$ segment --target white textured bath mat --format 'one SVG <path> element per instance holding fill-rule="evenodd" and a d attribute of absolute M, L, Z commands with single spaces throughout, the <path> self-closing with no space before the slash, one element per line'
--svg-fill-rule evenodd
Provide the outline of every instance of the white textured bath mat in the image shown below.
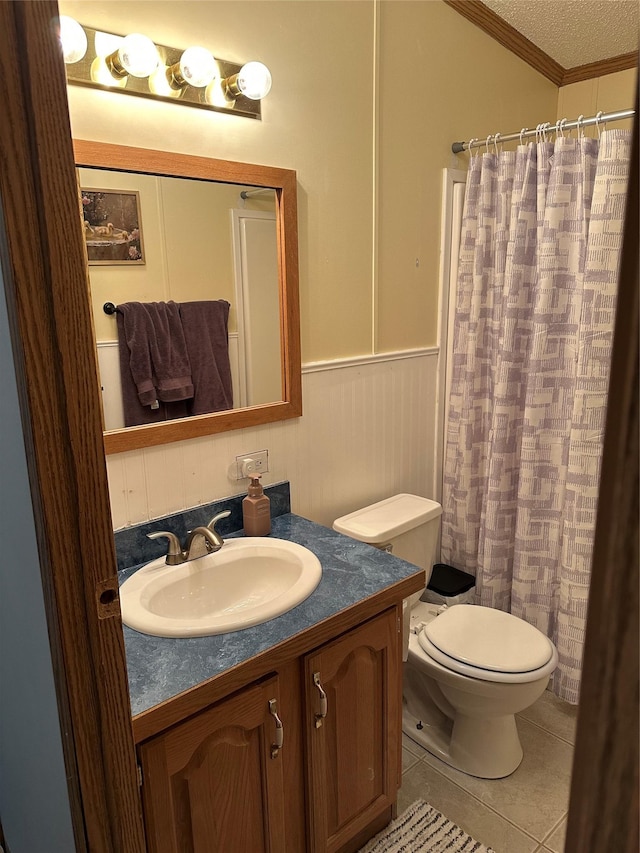
<path fill-rule="evenodd" d="M 361 849 L 358 853 L 495 853 L 492 849 L 478 842 L 424 801 L 418 800 Z"/>

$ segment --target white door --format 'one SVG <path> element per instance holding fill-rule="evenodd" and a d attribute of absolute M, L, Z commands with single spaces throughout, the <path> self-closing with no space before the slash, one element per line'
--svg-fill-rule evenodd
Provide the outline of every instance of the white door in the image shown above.
<path fill-rule="evenodd" d="M 275 213 L 236 209 L 232 210 L 237 310 L 238 316 L 239 406 L 253 406 L 282 400 L 280 311 L 278 263 Z"/>

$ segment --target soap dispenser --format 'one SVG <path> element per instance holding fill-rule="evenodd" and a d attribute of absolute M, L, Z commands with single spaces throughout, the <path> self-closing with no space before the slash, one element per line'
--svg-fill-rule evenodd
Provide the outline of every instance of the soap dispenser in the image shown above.
<path fill-rule="evenodd" d="M 248 536 L 267 536 L 271 531 L 270 500 L 264 493 L 260 480 L 260 474 L 251 474 L 247 497 L 242 500 L 244 533 Z"/>

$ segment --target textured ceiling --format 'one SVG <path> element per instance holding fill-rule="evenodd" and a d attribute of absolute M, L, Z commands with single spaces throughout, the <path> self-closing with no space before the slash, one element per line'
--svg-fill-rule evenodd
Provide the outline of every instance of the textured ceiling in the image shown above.
<path fill-rule="evenodd" d="M 632 52 L 638 50 L 639 0 L 484 0 L 482 2 L 566 69 Z"/>

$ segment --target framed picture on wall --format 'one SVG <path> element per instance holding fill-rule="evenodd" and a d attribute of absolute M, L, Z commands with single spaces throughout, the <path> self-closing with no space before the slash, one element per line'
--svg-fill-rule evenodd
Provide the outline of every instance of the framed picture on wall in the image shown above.
<path fill-rule="evenodd" d="M 141 223 L 139 193 L 135 191 L 93 189 L 81 189 L 85 239 L 89 264 L 145 264 Z"/>

